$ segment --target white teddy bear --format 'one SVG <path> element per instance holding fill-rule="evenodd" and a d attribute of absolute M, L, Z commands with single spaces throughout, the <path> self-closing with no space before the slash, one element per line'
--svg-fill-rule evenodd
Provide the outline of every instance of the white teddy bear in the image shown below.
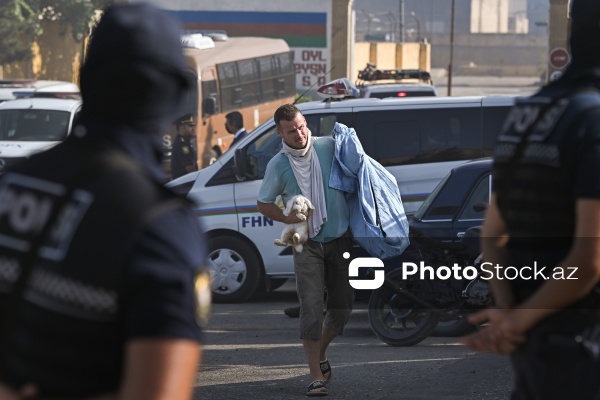
<path fill-rule="evenodd" d="M 308 227 L 307 218 L 310 210 L 314 209 L 314 207 L 308 198 L 301 195 L 296 195 L 289 200 L 283 212 L 286 217 L 293 211 L 297 211 L 297 217 L 303 221 L 291 224 L 286 224 L 282 232 L 280 239 L 275 239 L 274 244 L 280 246 L 292 245 L 297 252 L 303 252 L 303 245 L 308 239 Z"/>

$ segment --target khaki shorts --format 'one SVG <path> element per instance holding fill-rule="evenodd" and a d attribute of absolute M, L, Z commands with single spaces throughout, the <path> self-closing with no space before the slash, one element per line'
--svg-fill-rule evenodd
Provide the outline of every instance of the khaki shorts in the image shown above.
<path fill-rule="evenodd" d="M 337 334 L 342 334 L 352 310 L 354 299 L 354 289 L 350 286 L 348 274 L 350 259 L 344 259 L 343 254 L 352 252 L 353 243 L 352 236 L 348 233 L 337 239 L 326 243 L 321 243 L 310 240 L 305 243 L 303 252 L 298 253 L 294 250 L 294 263 L 297 292 L 301 307 L 300 318 L 300 339 L 320 339 L 321 337 L 323 323 L 331 330 Z M 327 292 L 327 315 L 323 316 L 325 288 Z"/>

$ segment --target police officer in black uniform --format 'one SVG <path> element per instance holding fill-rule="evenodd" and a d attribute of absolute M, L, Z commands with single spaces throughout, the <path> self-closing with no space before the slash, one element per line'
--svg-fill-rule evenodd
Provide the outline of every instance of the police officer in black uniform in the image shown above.
<path fill-rule="evenodd" d="M 190 204 L 161 186 L 161 137 L 177 114 L 182 93 L 191 85 L 186 77 L 177 24 L 162 11 L 145 4 L 123 4 L 108 8 L 94 32 L 80 76 L 83 107 L 78 124 L 65 142 L 0 176 L 0 398 L 57 398 L 190 399 L 200 356 L 201 323 L 206 315 L 209 296 L 207 276 L 201 273 L 205 258 L 203 235 Z"/>
<path fill-rule="evenodd" d="M 600 297 L 598 289 L 600 273 L 600 3 L 596 0 L 572 0 L 570 46 L 572 61 L 562 77 L 542 89 L 535 95 L 517 104 L 509 114 L 499 138 L 494 157 L 495 191 L 484 223 L 482 243 L 485 259 L 494 275 L 492 286 L 498 308 L 484 311 L 470 318 L 475 323 L 490 321 L 489 325 L 463 340 L 466 346 L 479 350 L 489 350 L 510 355 L 515 374 L 515 383 L 512 399 L 600 399 Z"/>
<path fill-rule="evenodd" d="M 198 170 L 197 163 L 197 153 L 193 145 L 192 141 L 195 135 L 195 126 L 194 117 L 191 115 L 187 115 L 179 119 L 175 122 L 177 133 L 172 147 L 171 160 L 171 170 L 172 180 L 191 172 Z"/>

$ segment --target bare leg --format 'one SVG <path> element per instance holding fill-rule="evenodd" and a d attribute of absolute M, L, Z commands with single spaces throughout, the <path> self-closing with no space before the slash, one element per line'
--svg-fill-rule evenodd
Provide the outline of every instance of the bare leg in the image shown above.
<path fill-rule="evenodd" d="M 337 335 L 324 325 L 322 329 L 322 335 L 321 339 L 303 339 L 303 347 L 308 363 L 311 381 L 318 380 L 325 380 L 320 368 L 320 361 L 326 360 L 326 351 L 330 343 Z"/>

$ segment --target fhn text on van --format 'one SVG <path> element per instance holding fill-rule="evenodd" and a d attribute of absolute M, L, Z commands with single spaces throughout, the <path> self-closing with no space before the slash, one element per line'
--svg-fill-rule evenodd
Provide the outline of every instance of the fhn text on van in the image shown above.
<path fill-rule="evenodd" d="M 274 221 L 266 217 L 262 216 L 253 216 L 251 217 L 247 216 L 241 218 L 242 228 L 253 227 L 251 228 L 258 227 L 272 226 L 274 225 Z"/>
<path fill-rule="evenodd" d="M 471 280 L 478 278 L 485 280 L 495 279 L 500 280 L 546 280 L 550 279 L 557 280 L 575 280 L 578 267 L 559 267 L 549 268 L 545 266 L 541 266 L 535 261 L 532 266 L 515 267 L 511 266 L 505 267 L 488 262 L 482 263 L 479 269 L 473 266 L 462 266 L 456 263 L 451 266 L 428 266 L 422 260 L 419 264 L 408 262 L 402 262 L 402 279 L 414 279 L 429 280 L 438 279 L 442 280 L 453 279 L 460 280 L 464 279 Z M 350 284 L 353 288 L 369 290 L 381 287 L 384 281 L 384 263 L 380 258 L 367 257 L 365 258 L 357 258 L 351 261 L 349 267 L 349 277 L 359 277 L 359 268 L 371 268 L 374 272 L 374 279 L 349 279 Z M 349 254 L 345 253 L 344 258 L 349 258 Z"/>

